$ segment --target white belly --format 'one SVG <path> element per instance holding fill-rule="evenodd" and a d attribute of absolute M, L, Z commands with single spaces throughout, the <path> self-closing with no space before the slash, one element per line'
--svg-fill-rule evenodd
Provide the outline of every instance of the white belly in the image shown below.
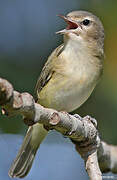
<path fill-rule="evenodd" d="M 64 89 L 60 89 L 62 90 L 57 91 L 53 99 L 52 103 L 53 105 L 56 104 L 56 106 L 55 106 L 57 110 L 60 110 L 70 112 L 76 109 L 82 105 L 88 98 L 91 94 L 96 84 L 96 83 L 92 82 L 94 83 L 81 82 L 74 84 L 71 85 L 70 81 L 69 84 L 69 88 L 67 84 L 67 87 Z"/>

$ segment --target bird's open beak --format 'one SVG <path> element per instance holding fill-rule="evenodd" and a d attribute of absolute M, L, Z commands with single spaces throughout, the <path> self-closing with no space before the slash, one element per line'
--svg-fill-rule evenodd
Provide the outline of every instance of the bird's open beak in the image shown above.
<path fill-rule="evenodd" d="M 73 20 L 68 17 L 66 17 L 62 15 L 57 15 L 61 18 L 65 20 L 64 21 L 68 24 L 67 25 L 66 29 L 61 30 L 55 33 L 58 34 L 63 34 L 67 33 L 72 32 L 76 29 L 80 27 L 81 29 L 81 25 L 77 22 Z"/>

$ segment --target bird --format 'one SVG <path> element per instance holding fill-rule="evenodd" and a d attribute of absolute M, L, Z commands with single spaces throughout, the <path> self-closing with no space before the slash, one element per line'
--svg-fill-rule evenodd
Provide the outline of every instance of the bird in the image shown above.
<path fill-rule="evenodd" d="M 57 32 L 57 34 L 63 35 L 63 43 L 53 50 L 43 68 L 36 84 L 37 102 L 43 106 L 48 108 L 52 108 L 58 111 L 72 112 L 74 110 L 80 107 L 90 96 L 100 79 L 103 73 L 104 49 L 104 28 L 99 18 L 90 12 L 80 10 L 69 12 L 66 16 L 62 15 L 59 15 L 67 24 L 66 28 Z M 22 145 L 15 159 L 10 168 L 9 172 L 9 176 L 13 178 L 22 178 L 26 176 L 30 170 L 37 151 L 45 137 L 47 136 L 48 132 L 43 126 L 42 124 L 37 123 L 29 127 L 25 137 Z"/>

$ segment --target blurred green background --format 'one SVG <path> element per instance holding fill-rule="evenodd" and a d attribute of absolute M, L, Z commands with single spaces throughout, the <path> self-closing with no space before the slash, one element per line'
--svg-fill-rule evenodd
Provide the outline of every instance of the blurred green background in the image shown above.
<path fill-rule="evenodd" d="M 66 14 L 71 11 L 80 9 L 89 11 L 95 14 L 100 18 L 103 23 L 105 30 L 105 49 L 104 72 L 102 79 L 93 93 L 86 103 L 75 112 L 79 113 L 81 116 L 90 115 L 96 118 L 98 122 L 99 129 L 102 139 L 109 143 L 117 144 L 117 135 L 116 133 L 117 119 L 117 58 L 117 1 L 115 0 L 58 0 L 60 1 L 54 0 L 49 1 L 45 0 L 19 0 L 21 1 L 15 0 L 10 1 L 8 0 L 0 1 L 0 69 L 0 77 L 6 78 L 8 80 L 12 83 L 15 89 L 21 92 L 25 92 L 26 91 L 34 95 L 34 89 L 36 81 L 45 62 L 52 51 L 55 48 L 62 43 L 62 36 L 56 35 L 55 32 L 61 29 L 65 26 L 64 22 L 55 15 L 60 14 Z M 16 134 L 24 134 L 27 127 L 23 123 L 21 117 L 17 117 L 7 118 L 0 115 L 0 131 L 2 135 L 7 133 Z M 52 144 L 56 142 L 56 135 L 53 135 L 51 140 Z M 7 142 L 8 138 L 3 139 Z"/>

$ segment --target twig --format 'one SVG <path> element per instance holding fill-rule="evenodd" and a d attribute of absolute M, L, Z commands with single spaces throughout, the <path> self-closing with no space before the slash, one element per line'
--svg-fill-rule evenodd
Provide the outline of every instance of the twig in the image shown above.
<path fill-rule="evenodd" d="M 101 172 L 107 172 L 111 171 L 115 173 L 117 173 L 117 148 L 116 146 L 108 145 L 102 141 L 100 143 L 100 139 L 98 135 L 97 126 L 97 121 L 91 117 L 87 116 L 83 118 L 78 115 L 71 115 L 65 112 L 59 112 L 53 109 L 45 108 L 39 104 L 35 103 L 35 102 L 32 96 L 28 93 L 20 93 L 16 91 L 14 91 L 12 86 L 7 80 L 0 78 L 0 104 L 2 107 L 2 113 L 7 115 L 9 116 L 13 116 L 18 114 L 22 114 L 25 124 L 29 125 L 29 126 L 34 124 L 38 122 L 44 125 L 45 128 L 50 129 L 54 129 L 58 131 L 64 135 L 70 138 L 75 145 L 78 152 L 84 160 L 85 164 L 85 167 L 90 178 L 90 180 L 101 180 L 102 178 Z M 98 152 L 98 161 L 97 158 L 97 150 Z M 98 166 L 98 162 L 99 160 L 99 164 Z M 101 171 L 100 170 L 101 167 Z"/>

